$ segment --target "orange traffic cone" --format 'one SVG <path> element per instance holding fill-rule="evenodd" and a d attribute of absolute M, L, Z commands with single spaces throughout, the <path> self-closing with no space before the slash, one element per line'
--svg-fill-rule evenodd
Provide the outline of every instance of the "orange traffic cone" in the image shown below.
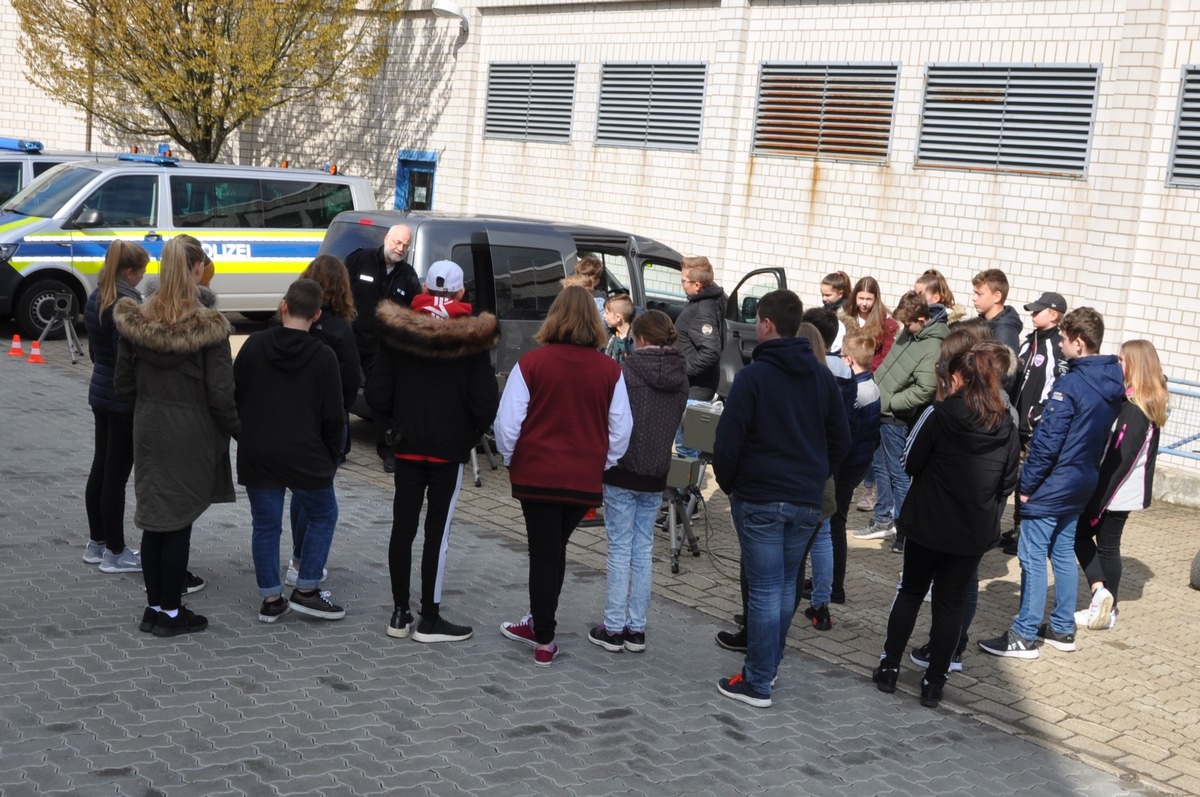
<path fill-rule="evenodd" d="M 13 357 L 25 357 L 19 335 L 13 335 L 12 342 L 8 356 Z"/>
<path fill-rule="evenodd" d="M 31 353 L 27 361 L 30 363 L 38 364 L 42 364 L 45 362 L 41 355 L 39 342 L 33 341 L 31 348 Z"/>

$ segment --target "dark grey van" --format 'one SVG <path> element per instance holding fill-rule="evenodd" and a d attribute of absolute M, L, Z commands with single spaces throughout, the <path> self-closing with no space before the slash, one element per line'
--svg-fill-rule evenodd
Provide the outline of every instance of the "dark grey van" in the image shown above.
<path fill-rule="evenodd" d="M 536 345 L 533 337 L 561 286 L 560 279 L 574 271 L 577 258 L 590 253 L 600 258 L 606 267 L 601 290 L 610 295 L 628 293 L 638 307 L 661 309 L 675 319 L 687 302 L 680 279 L 680 252 L 644 236 L 589 225 L 496 216 L 459 216 L 435 213 L 383 210 L 367 212 L 347 211 L 333 218 L 319 252 L 344 259 L 356 249 L 379 247 L 391 225 L 404 223 L 414 231 L 409 259 L 422 281 L 429 264 L 447 258 L 463 268 L 468 301 L 479 311 L 493 312 L 500 320 L 503 338 L 494 360 L 498 373 L 507 373 L 521 356 Z M 728 295 L 726 341 L 722 362 L 722 396 L 726 393 L 735 373 L 747 362 L 757 341 L 754 322 L 758 296 L 787 285 L 783 268 L 767 268 L 748 273 Z"/>

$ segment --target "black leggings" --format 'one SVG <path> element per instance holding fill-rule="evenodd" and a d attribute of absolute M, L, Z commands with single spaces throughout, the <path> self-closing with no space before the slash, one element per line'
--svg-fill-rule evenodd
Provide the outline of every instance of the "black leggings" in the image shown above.
<path fill-rule="evenodd" d="M 143 531 L 141 556 L 148 606 L 159 606 L 163 612 L 180 609 L 190 550 L 191 524 L 181 530 L 168 532 Z"/>
<path fill-rule="evenodd" d="M 538 644 L 546 645 L 554 641 L 556 626 L 556 613 L 565 576 L 567 544 L 572 533 L 587 512 L 587 507 L 571 504 L 534 502 L 522 500 L 521 504 L 526 524 L 529 554 L 529 587 L 530 609 L 533 618 L 535 637 Z"/>
<path fill-rule="evenodd" d="M 1120 546 L 1123 529 L 1129 515 L 1127 511 L 1105 512 L 1097 526 L 1090 526 L 1082 518 L 1077 527 L 1075 541 L 1075 553 L 1090 585 L 1101 581 L 1113 597 L 1113 605 L 1116 606 L 1122 573 Z"/>
<path fill-rule="evenodd" d="M 905 547 L 902 579 L 893 602 L 888 620 L 882 665 L 889 668 L 898 668 L 905 649 L 911 636 L 924 597 L 932 585 L 932 618 L 929 647 L 929 665 L 925 677 L 930 683 L 945 684 L 951 659 L 959 639 L 963 616 L 964 603 L 971 580 L 975 578 L 982 555 L 961 556 L 935 551 L 908 539 Z"/>
<path fill-rule="evenodd" d="M 95 442 L 94 453 L 85 493 L 85 504 L 91 541 L 105 544 L 109 552 L 117 556 L 125 550 L 124 519 L 127 482 L 133 466 L 133 415 L 92 408 L 95 419 Z"/>

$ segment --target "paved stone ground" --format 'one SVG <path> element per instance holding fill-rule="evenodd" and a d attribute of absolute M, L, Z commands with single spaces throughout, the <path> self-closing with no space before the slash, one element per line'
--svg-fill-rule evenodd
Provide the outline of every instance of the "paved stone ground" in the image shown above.
<path fill-rule="evenodd" d="M 741 660 L 711 643 L 736 605 L 736 550 L 724 500 L 710 500 L 704 557 L 686 559 L 674 578 L 660 555 L 647 653 L 610 655 L 586 642 L 586 629 L 600 617 L 604 590 L 602 529 L 578 531 L 560 613 L 561 656 L 549 670 L 533 668 L 529 648 L 502 639 L 496 627 L 526 605 L 522 525 L 502 472 L 484 472 L 484 488 L 465 487 L 447 573 L 446 616 L 476 625 L 477 637 L 464 643 L 426 646 L 384 636 L 390 605 L 385 559 L 391 488 L 358 421 L 356 451 L 337 481 L 342 514 L 326 585 L 349 610 L 346 620 L 328 624 L 291 614 L 272 627 L 257 622 L 247 502 L 214 507 L 196 524 L 191 566 L 211 584 L 188 601 L 211 621 L 208 632 L 167 641 L 138 633 L 140 575 L 104 575 L 79 560 L 86 534 L 82 495 L 90 458 L 92 425 L 85 398 L 89 365 L 69 366 L 60 346 L 50 346 L 50 365 L 38 367 L 0 355 L 0 606 L 0 794 L 152 795 L 295 794 L 778 794 L 1063 794 L 1199 793 L 1195 595 L 1186 587 L 1187 566 L 1198 544 L 1194 513 L 1158 506 L 1130 523 L 1125 607 L 1117 631 L 1082 636 L 1081 653 L 1018 663 L 970 654 L 966 676 L 953 676 L 942 711 L 923 710 L 914 697 L 918 673 L 905 668 L 897 695 L 880 695 L 868 681 L 900 559 L 873 544 L 852 544 L 849 605 L 837 608 L 835 630 L 824 634 L 797 625 L 771 710 L 755 710 L 718 696 L 714 681 L 737 670 Z M 1015 609 L 1015 563 L 997 553 L 987 558 L 978 631 L 998 632 Z"/>

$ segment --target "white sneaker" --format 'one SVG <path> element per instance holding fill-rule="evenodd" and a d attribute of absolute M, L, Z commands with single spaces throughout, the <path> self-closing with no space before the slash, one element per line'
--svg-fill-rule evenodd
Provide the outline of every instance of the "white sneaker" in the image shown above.
<path fill-rule="evenodd" d="M 142 571 L 142 564 L 137 552 L 129 548 L 125 548 L 120 555 L 114 555 L 105 549 L 99 568 L 101 572 L 113 574 L 118 573 L 134 573 Z"/>
<path fill-rule="evenodd" d="M 295 587 L 298 576 L 298 566 L 293 562 L 289 562 L 285 577 L 285 585 Z M 321 579 L 322 583 L 327 578 L 328 572 L 327 568 L 323 568 Z"/>
<path fill-rule="evenodd" d="M 1101 630 L 1107 627 L 1112 614 L 1114 596 L 1105 587 L 1101 586 L 1093 593 L 1091 602 L 1087 613 L 1088 617 L 1086 625 L 1090 630 Z"/>
<path fill-rule="evenodd" d="M 1112 610 L 1109 615 L 1106 622 L 1097 626 L 1089 626 L 1088 622 L 1090 614 L 1090 609 L 1088 610 L 1080 610 L 1075 613 L 1075 619 L 1077 627 L 1086 627 L 1095 630 L 1106 630 L 1114 628 L 1117 620 L 1118 610 Z"/>
<path fill-rule="evenodd" d="M 872 517 L 865 528 L 852 532 L 852 537 L 857 540 L 868 540 L 883 539 L 890 536 L 894 536 L 896 532 L 894 522 L 879 523 Z"/>

